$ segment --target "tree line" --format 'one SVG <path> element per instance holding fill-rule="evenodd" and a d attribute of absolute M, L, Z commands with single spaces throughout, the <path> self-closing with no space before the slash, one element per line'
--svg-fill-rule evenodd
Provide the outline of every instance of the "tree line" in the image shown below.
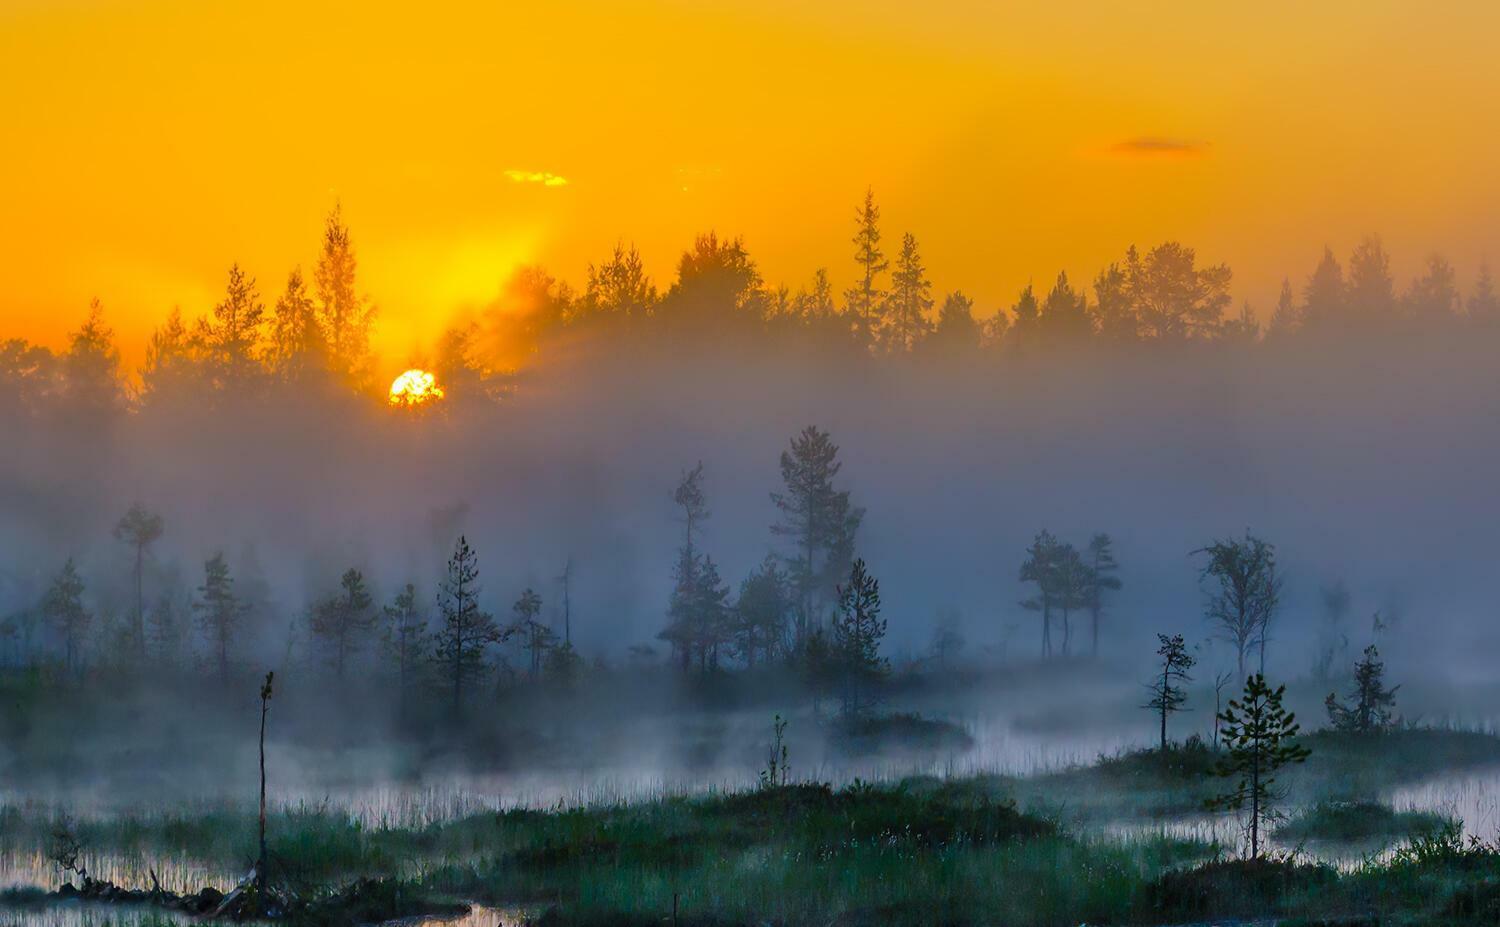
<path fill-rule="evenodd" d="M 826 267 L 797 289 L 767 285 L 742 239 L 704 233 L 678 258 L 675 279 L 663 290 L 649 277 L 639 251 L 622 243 L 600 262 L 589 264 L 581 291 L 534 265 L 516 272 L 478 319 L 446 329 L 425 361 L 451 399 L 502 399 L 518 388 L 512 373 L 560 339 L 596 332 L 612 337 L 745 334 L 753 337 L 808 339 L 829 350 L 880 357 L 928 354 L 1005 358 L 1032 353 L 1134 343 L 1270 344 L 1298 339 L 1349 339 L 1471 327 L 1500 333 L 1500 303 L 1489 268 L 1483 265 L 1468 295 L 1460 293 L 1454 267 L 1440 255 L 1430 257 L 1417 277 L 1401 288 L 1392 275 L 1389 255 L 1376 236 L 1363 240 L 1343 265 L 1329 248 L 1300 286 L 1287 279 L 1265 326 L 1247 304 L 1232 312 L 1230 267 L 1202 262 L 1193 248 L 1171 241 L 1143 250 L 1132 247 L 1082 287 L 1062 273 L 1044 290 L 1028 284 L 1012 302 L 981 318 L 963 291 L 935 294 L 919 242 L 908 232 L 889 255 L 879 209 L 871 190 L 853 216 L 853 285 L 836 295 Z M 125 374 L 99 299 L 59 353 L 14 337 L 0 344 L 0 386 L 9 402 L 31 413 L 56 406 L 96 413 L 228 395 L 243 397 L 281 386 L 341 388 L 382 395 L 369 344 L 378 309 L 360 285 L 353 237 L 337 206 L 327 218 L 310 279 L 294 267 L 269 303 L 256 277 L 236 263 L 229 267 L 222 299 L 190 321 L 175 307 L 151 335 L 136 386 Z"/>

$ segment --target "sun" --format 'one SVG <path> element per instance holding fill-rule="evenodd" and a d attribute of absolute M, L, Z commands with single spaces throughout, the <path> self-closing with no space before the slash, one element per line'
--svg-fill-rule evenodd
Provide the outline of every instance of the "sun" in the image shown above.
<path fill-rule="evenodd" d="M 438 385 L 432 372 L 416 368 L 412 368 L 405 371 L 394 379 L 389 389 L 388 400 L 392 406 L 405 407 L 412 407 L 442 399 L 445 394 L 443 388 Z"/>

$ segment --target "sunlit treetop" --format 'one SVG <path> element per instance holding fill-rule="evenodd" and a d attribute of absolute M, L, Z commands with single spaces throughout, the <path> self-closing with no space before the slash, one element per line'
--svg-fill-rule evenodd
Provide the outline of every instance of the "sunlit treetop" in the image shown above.
<path fill-rule="evenodd" d="M 442 387 L 438 385 L 433 373 L 413 367 L 405 371 L 395 378 L 390 387 L 388 397 L 390 405 L 398 407 L 413 407 L 440 400 L 444 397 L 445 393 Z"/>

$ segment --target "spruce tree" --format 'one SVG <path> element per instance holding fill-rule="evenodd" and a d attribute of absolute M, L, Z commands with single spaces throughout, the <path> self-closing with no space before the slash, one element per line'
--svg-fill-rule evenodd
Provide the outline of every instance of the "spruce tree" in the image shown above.
<path fill-rule="evenodd" d="M 367 386 L 370 375 L 369 335 L 375 312 L 374 308 L 357 289 L 357 261 L 350 233 L 342 218 L 341 208 L 337 204 L 326 220 L 321 253 L 314 273 L 317 318 L 328 352 L 328 362 L 333 373 L 355 387 Z"/>
<path fill-rule="evenodd" d="M 915 237 L 908 233 L 903 236 L 901 248 L 891 280 L 891 291 L 883 303 L 879 329 L 880 340 L 887 352 L 894 353 L 909 352 L 919 345 L 932 331 L 933 325 L 929 315 L 934 303 L 931 293 L 931 284 L 927 277 Z"/>
<path fill-rule="evenodd" d="M 881 234 L 879 229 L 880 211 L 875 202 L 872 188 L 868 188 L 863 203 L 856 211 L 857 231 L 852 241 L 855 246 L 855 261 L 859 268 L 855 284 L 845 294 L 846 305 L 854 338 L 859 345 L 868 347 L 874 334 L 877 314 L 885 294 L 879 284 L 879 276 L 885 272 L 889 265 L 880 246 Z"/>
<path fill-rule="evenodd" d="M 399 704 L 404 715 L 409 707 L 409 694 L 416 683 L 418 659 L 423 650 L 428 636 L 425 617 L 417 609 L 417 597 L 415 585 L 408 582 L 384 608 L 386 623 L 383 638 L 385 651 L 396 669 Z"/>

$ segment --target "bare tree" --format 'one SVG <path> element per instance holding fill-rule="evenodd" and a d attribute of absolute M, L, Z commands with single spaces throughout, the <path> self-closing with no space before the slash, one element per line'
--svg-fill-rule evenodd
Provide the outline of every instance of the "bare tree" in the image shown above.
<path fill-rule="evenodd" d="M 1269 625 L 1279 605 L 1281 581 L 1276 569 L 1273 545 L 1246 532 L 1244 540 L 1218 541 L 1193 553 L 1206 555 L 1208 559 L 1200 578 L 1210 586 L 1205 616 L 1216 624 L 1223 638 L 1236 648 L 1238 676 L 1245 679 L 1247 656 L 1253 647 L 1259 649 L 1260 667 L 1263 672 Z"/>

